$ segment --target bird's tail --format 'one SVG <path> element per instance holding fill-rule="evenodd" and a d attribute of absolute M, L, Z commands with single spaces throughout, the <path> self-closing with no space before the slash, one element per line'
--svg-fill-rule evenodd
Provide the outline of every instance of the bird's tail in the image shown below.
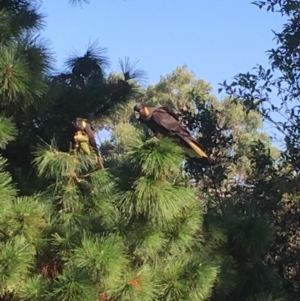
<path fill-rule="evenodd" d="M 199 143 L 194 139 L 190 137 L 186 137 L 182 136 L 181 137 L 185 142 L 187 145 L 187 147 L 185 149 L 188 156 L 196 158 L 200 159 L 200 160 L 203 165 L 210 166 L 215 164 L 214 160 L 208 157 L 208 156 L 203 149 Z"/>

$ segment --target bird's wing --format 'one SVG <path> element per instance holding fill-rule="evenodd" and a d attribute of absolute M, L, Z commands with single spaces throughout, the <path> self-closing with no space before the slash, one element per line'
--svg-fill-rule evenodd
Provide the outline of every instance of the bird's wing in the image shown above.
<path fill-rule="evenodd" d="M 153 111 L 152 116 L 153 119 L 158 125 L 163 127 L 168 131 L 173 134 L 178 136 L 179 137 L 191 148 L 200 156 L 198 157 L 203 157 L 208 158 L 201 145 L 195 140 L 184 126 L 179 122 L 177 117 L 174 113 L 172 114 L 164 108 L 162 107 L 163 108 L 158 108 Z"/>
<path fill-rule="evenodd" d="M 179 120 L 178 116 L 174 113 L 174 111 L 167 107 L 163 107 L 165 106 L 158 108 L 157 110 L 164 112 L 166 112 L 173 117 L 178 121 L 179 121 Z"/>
<path fill-rule="evenodd" d="M 187 130 L 179 121 L 177 116 L 172 112 L 172 114 L 168 109 L 167 111 L 164 107 L 160 107 L 153 110 L 152 114 L 152 118 L 158 125 L 163 127 L 168 131 L 171 133 L 176 134 L 180 134 L 186 136 L 191 136 L 189 132 Z"/>

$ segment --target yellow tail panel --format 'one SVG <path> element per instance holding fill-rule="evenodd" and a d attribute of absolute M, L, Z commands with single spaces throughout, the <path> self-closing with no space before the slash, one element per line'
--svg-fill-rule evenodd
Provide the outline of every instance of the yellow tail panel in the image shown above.
<path fill-rule="evenodd" d="M 193 142 L 187 139 L 186 141 L 196 153 L 201 158 L 205 157 L 208 158 L 208 157 L 204 151 L 198 146 Z M 191 154 L 187 153 L 190 155 L 192 155 L 192 152 Z"/>

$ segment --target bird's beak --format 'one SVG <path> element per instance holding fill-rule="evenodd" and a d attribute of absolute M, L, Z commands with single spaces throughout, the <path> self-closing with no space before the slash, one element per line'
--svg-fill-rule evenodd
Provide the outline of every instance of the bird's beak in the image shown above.
<path fill-rule="evenodd" d="M 81 131 L 77 131 L 74 136 L 74 140 L 77 141 L 82 137 L 82 135 Z"/>
<path fill-rule="evenodd" d="M 134 111 L 135 118 L 138 119 L 140 118 L 140 113 L 136 111 Z"/>

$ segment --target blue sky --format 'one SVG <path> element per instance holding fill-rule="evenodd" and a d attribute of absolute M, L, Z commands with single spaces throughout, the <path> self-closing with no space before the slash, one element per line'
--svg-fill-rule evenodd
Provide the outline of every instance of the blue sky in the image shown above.
<path fill-rule="evenodd" d="M 42 8 L 46 16 L 46 27 L 42 35 L 49 40 L 56 59 L 56 67 L 61 68 L 65 59 L 74 51 L 80 54 L 84 54 L 89 43 L 98 40 L 98 44 L 106 49 L 111 62 L 111 70 L 119 72 L 118 59 L 127 56 L 133 61 L 138 60 L 138 67 L 146 71 L 148 75 L 148 84 L 154 84 L 158 82 L 161 76 L 170 73 L 178 66 L 187 65 L 189 69 L 194 72 L 197 78 L 204 79 L 212 85 L 213 91 L 220 100 L 226 96 L 224 92 L 217 94 L 218 84 L 225 80 L 229 82 L 236 73 L 249 71 L 258 64 L 268 66 L 266 51 L 275 46 L 274 36 L 271 30 L 280 31 L 284 21 L 279 14 L 266 12 L 251 4 L 251 0 L 90 0 L 90 4 L 71 6 L 68 0 L 44 0 Z M 265 123 L 264 127 L 270 134 L 274 134 L 274 128 Z M 108 138 L 107 133 L 101 132 L 101 139 Z"/>
<path fill-rule="evenodd" d="M 79 6 L 70 6 L 67 0 L 43 0 L 43 10 L 47 15 L 46 19 L 47 25 L 42 35 L 50 40 L 56 60 L 56 66 L 61 67 L 64 61 L 72 51 L 76 50 L 80 55 L 84 53 L 89 43 L 98 39 L 99 45 L 108 49 L 107 53 L 112 63 L 112 70 L 118 71 L 118 59 L 127 56 L 132 60 L 139 60 L 138 67 L 144 69 L 148 75 L 148 83 L 153 84 L 158 82 L 161 75 L 165 75 L 172 72 L 177 66 L 186 64 L 195 73 L 197 78 L 201 78 L 211 83 L 213 90 L 217 93 L 218 84 L 224 80 L 230 80 L 236 73 L 249 71 L 257 64 L 267 65 L 268 61 L 265 52 L 275 45 L 271 29 L 279 31 L 284 21 L 279 14 L 269 13 L 256 7 L 247 0 L 104 0 L 90 0 L 90 4 Z"/>

